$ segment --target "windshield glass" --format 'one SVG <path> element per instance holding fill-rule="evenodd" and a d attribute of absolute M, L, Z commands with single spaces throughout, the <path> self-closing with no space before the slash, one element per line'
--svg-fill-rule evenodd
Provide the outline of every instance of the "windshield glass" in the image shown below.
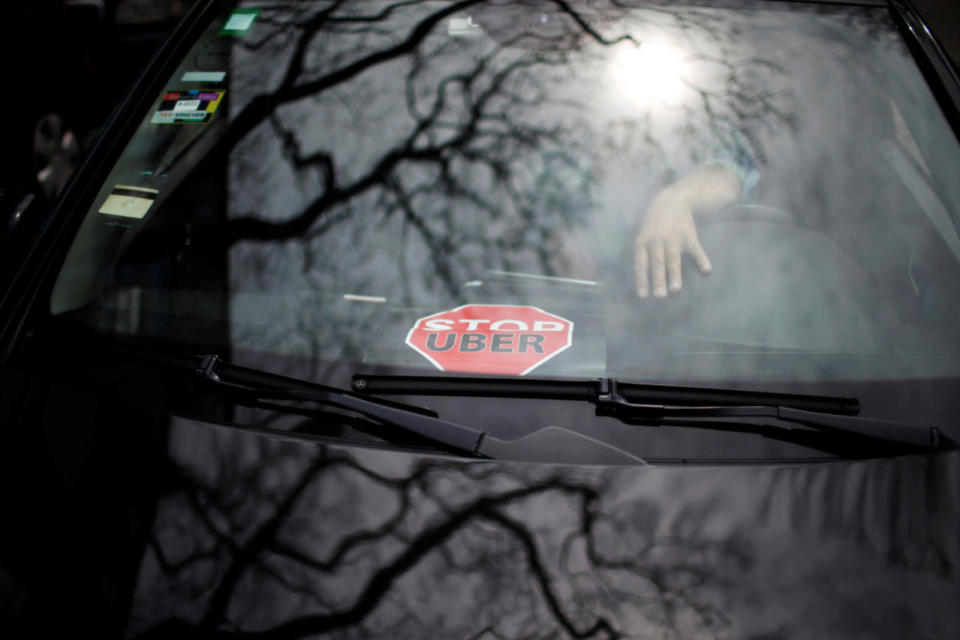
<path fill-rule="evenodd" d="M 960 374 L 959 144 L 884 8 L 770 2 L 683 6 L 644 2 L 534 0 L 522 2 L 227 2 L 170 76 L 96 197 L 66 259 L 50 300 L 51 313 L 101 330 L 217 350 L 233 360 L 341 384 L 357 371 L 593 377 L 705 385 L 776 384 L 787 391 L 806 385 L 947 379 Z"/>

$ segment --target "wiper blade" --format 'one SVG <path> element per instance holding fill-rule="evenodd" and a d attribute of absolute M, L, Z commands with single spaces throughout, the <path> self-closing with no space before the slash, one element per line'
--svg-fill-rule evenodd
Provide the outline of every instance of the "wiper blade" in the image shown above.
<path fill-rule="evenodd" d="M 371 394 L 402 394 L 432 396 L 461 396 L 594 401 L 603 393 L 602 384 L 613 383 L 621 397 L 630 402 L 678 405 L 748 405 L 779 406 L 838 414 L 855 415 L 861 410 L 857 398 L 718 389 L 621 382 L 610 378 L 578 380 L 452 376 L 401 376 L 357 374 L 352 378 L 353 390 Z"/>
<path fill-rule="evenodd" d="M 196 374 L 219 389 L 248 401 L 274 400 L 311 402 L 321 406 L 344 409 L 369 419 L 405 430 L 444 448 L 471 457 L 567 463 L 616 464 L 642 464 L 643 460 L 617 447 L 560 427 L 548 426 L 515 440 L 506 440 L 495 437 L 486 432 L 439 418 L 435 412 L 421 407 L 356 395 L 348 391 L 298 381 L 296 388 L 249 384 L 251 377 L 257 378 L 261 373 L 226 364 L 216 355 L 201 356 Z M 282 410 L 283 406 L 269 405 L 271 409 Z"/>
<path fill-rule="evenodd" d="M 623 383 L 611 378 L 584 381 L 465 377 L 356 375 L 351 382 L 354 389 L 373 394 L 443 395 L 532 398 L 587 401 L 596 404 L 597 415 L 613 417 L 630 424 L 653 426 L 686 426 L 717 430 L 735 430 L 717 419 L 769 419 L 848 437 L 864 438 L 879 443 L 897 445 L 932 451 L 951 448 L 957 446 L 936 428 L 857 416 L 860 402 L 852 398 L 790 394 Z M 768 437 L 776 437 L 770 430 L 756 429 Z"/>

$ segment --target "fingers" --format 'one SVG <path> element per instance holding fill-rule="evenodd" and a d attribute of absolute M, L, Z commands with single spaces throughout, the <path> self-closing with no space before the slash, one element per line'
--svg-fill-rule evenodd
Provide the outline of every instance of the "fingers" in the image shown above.
<path fill-rule="evenodd" d="M 653 292 L 654 297 L 661 298 L 667 296 L 666 279 L 666 275 L 665 242 L 661 240 L 655 240 L 653 244 L 651 252 L 652 282 Z"/>
<path fill-rule="evenodd" d="M 705 274 L 712 272 L 712 265 L 705 251 L 697 238 L 692 238 L 688 244 L 688 250 L 696 262 L 701 272 Z"/>
<path fill-rule="evenodd" d="M 681 247 L 679 243 L 671 241 L 666 243 L 666 265 L 670 291 L 676 292 L 682 290 L 682 272 Z"/>
<path fill-rule="evenodd" d="M 665 298 L 669 292 L 677 292 L 683 289 L 682 266 L 683 243 L 678 242 L 638 237 L 636 241 L 635 266 L 636 283 L 638 297 L 647 298 L 652 291 L 654 297 Z M 712 264 L 698 239 L 694 238 L 687 243 L 686 250 L 689 251 L 702 273 L 707 274 L 712 271 Z"/>
<path fill-rule="evenodd" d="M 644 240 L 638 237 L 636 242 L 635 267 L 635 272 L 638 297 L 647 298 L 649 294 L 649 253 Z"/>

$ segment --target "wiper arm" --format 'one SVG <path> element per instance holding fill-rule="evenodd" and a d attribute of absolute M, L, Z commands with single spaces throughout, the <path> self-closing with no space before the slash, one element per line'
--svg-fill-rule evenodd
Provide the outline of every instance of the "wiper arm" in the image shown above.
<path fill-rule="evenodd" d="M 766 418 L 845 436 L 869 439 L 879 443 L 903 445 L 924 450 L 939 450 L 957 446 L 936 428 L 856 416 L 860 403 L 854 398 L 789 394 L 622 383 L 612 378 L 580 381 L 466 377 L 356 375 L 351 383 L 355 390 L 377 394 L 444 395 L 533 398 L 588 401 L 596 405 L 597 415 L 614 417 L 626 423 L 653 426 L 689 426 L 723 431 L 725 425 L 716 419 Z"/>
<path fill-rule="evenodd" d="M 819 430 L 869 438 L 887 443 L 895 443 L 934 451 L 953 443 L 941 434 L 937 428 L 857 416 L 837 414 L 776 405 L 677 406 L 628 402 L 617 390 L 617 381 L 610 379 L 600 380 L 600 390 L 596 399 L 598 415 L 608 415 L 630 423 L 677 424 L 689 424 L 698 420 L 722 418 L 770 418 Z"/>
<path fill-rule="evenodd" d="M 326 407 L 341 408 L 387 425 L 398 427 L 445 448 L 471 457 L 555 462 L 605 464 L 631 464 L 644 463 L 641 459 L 617 447 L 560 427 L 545 427 L 516 440 L 504 440 L 493 436 L 486 432 L 439 418 L 436 413 L 424 408 L 380 399 L 359 396 L 348 391 L 316 385 L 294 388 L 254 385 L 236 380 L 248 380 L 259 373 L 223 363 L 217 355 L 201 356 L 196 374 L 219 389 L 248 401 L 275 400 L 311 402 Z M 272 404 L 274 410 L 283 408 Z"/>

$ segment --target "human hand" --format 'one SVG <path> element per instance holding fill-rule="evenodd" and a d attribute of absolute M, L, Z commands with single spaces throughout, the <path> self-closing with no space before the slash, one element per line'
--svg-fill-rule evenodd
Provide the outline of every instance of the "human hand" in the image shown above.
<path fill-rule="evenodd" d="M 712 265 L 698 238 L 693 213 L 693 208 L 687 199 L 665 190 L 655 198 L 649 209 L 635 241 L 635 258 L 634 263 L 637 293 L 640 298 L 649 297 L 652 287 L 653 297 L 663 298 L 668 295 L 668 291 L 677 292 L 682 289 L 682 255 L 685 251 L 690 253 L 703 274 L 711 273 Z"/>

